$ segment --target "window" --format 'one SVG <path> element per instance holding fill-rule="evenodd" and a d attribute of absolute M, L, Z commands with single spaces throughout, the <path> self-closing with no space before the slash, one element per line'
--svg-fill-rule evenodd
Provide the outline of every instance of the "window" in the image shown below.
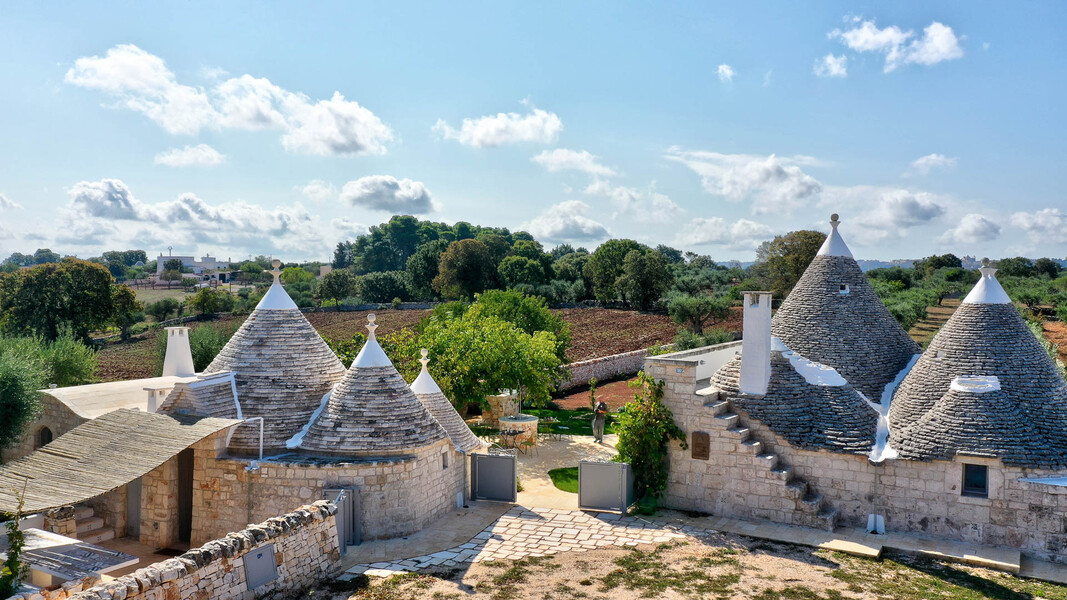
<path fill-rule="evenodd" d="M 446 470 L 449 466 L 449 457 L 447 452 L 441 454 L 442 460 L 442 468 Z"/>
<path fill-rule="evenodd" d="M 40 448 L 50 443 L 54 439 L 53 432 L 47 427 L 43 427 L 38 433 L 37 448 Z"/>
<path fill-rule="evenodd" d="M 981 465 L 963 464 L 963 477 L 962 496 L 988 498 L 988 470 L 986 466 Z"/>
<path fill-rule="evenodd" d="M 846 295 L 850 293 L 850 289 L 848 284 L 840 284 L 839 289 L 839 293 L 842 295 Z"/>

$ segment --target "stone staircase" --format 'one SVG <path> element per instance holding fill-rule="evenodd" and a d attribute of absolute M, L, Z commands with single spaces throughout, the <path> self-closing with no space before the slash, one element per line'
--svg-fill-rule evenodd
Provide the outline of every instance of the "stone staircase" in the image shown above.
<path fill-rule="evenodd" d="M 792 468 L 784 463 L 779 456 L 754 437 L 752 430 L 743 423 L 728 401 L 719 400 L 717 390 L 711 393 L 702 390 L 697 394 L 706 398 L 704 405 L 713 414 L 712 425 L 726 438 L 734 441 L 740 464 L 742 456 L 747 456 L 752 465 L 758 467 L 757 479 L 768 483 L 790 501 L 795 508 L 791 516 L 792 524 L 833 531 L 837 524 L 838 511 L 805 481 L 795 475 Z M 756 512 L 752 516 L 761 516 Z"/>
<path fill-rule="evenodd" d="M 115 538 L 115 530 L 105 527 L 105 523 L 103 518 L 96 516 L 93 508 L 85 505 L 80 505 L 75 507 L 75 512 L 77 539 L 86 543 L 95 544 Z"/>

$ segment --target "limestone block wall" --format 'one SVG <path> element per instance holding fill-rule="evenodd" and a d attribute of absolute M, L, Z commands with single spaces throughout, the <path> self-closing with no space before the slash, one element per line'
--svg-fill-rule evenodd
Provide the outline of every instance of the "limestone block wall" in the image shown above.
<path fill-rule="evenodd" d="M 46 427 L 51 430 L 55 439 L 88 420 L 77 415 L 66 406 L 54 398 L 46 394 L 41 394 L 41 411 L 37 418 L 24 429 L 22 437 L 14 444 L 2 450 L 2 462 L 6 463 L 25 456 L 37 449 L 37 442 L 39 434 L 42 428 Z"/>
<path fill-rule="evenodd" d="M 112 529 L 117 537 L 125 537 L 127 533 L 127 486 L 124 485 L 101 496 L 89 500 L 84 503 L 93 508 L 95 515 L 104 519 L 105 528 Z"/>
<path fill-rule="evenodd" d="M 178 457 L 174 457 L 142 477 L 142 500 L 140 534 L 139 540 L 141 544 L 157 548 L 170 547 L 178 541 L 178 472 Z M 195 497 L 195 479 L 194 481 L 194 499 Z M 196 507 L 194 503 L 194 521 Z"/>
<path fill-rule="evenodd" d="M 884 515 L 888 530 L 919 532 L 957 540 L 1018 548 L 1038 558 L 1067 563 L 1067 487 L 1025 482 L 1020 478 L 1066 476 L 1067 472 L 1055 472 L 1004 466 L 999 460 L 976 457 L 959 457 L 955 460 L 926 462 L 894 460 L 872 465 L 865 456 L 796 449 L 733 404 L 729 409 L 739 417 L 731 426 L 748 428 L 751 441 L 759 441 L 759 450 L 748 454 L 729 429 L 714 422 L 716 414 L 706 396 L 696 395 L 696 365 L 679 361 L 648 359 L 645 372 L 666 382 L 664 400 L 691 444 L 688 451 L 673 443 L 668 456 L 669 482 L 663 503 L 667 506 L 731 516 L 768 519 L 797 525 L 803 502 L 793 511 L 777 481 L 776 471 L 805 481 L 807 496 L 819 495 L 837 511 L 837 523 L 848 526 L 864 526 L 869 513 Z M 989 476 L 989 498 L 977 498 L 961 496 L 963 463 L 987 465 Z M 693 458 L 693 433 L 709 436 L 707 458 Z M 773 469 L 760 458 L 775 456 Z"/>
<path fill-rule="evenodd" d="M 42 594 L 28 593 L 14 597 L 24 600 L 51 599 L 97 600 L 123 598 L 130 600 L 152 600 L 177 599 L 204 600 L 216 598 L 233 599 L 248 599 L 266 597 L 295 597 L 301 590 L 326 578 L 339 558 L 336 524 L 336 507 L 328 502 L 320 501 L 207 543 L 176 558 L 153 564 L 128 575 L 85 589 L 82 582 Z M 245 556 L 268 545 L 273 544 L 274 557 L 278 578 L 249 591 L 244 566 Z"/>
<path fill-rule="evenodd" d="M 595 377 L 599 380 L 605 380 L 624 375 L 630 375 L 636 373 L 642 369 L 648 349 L 640 349 L 634 351 L 572 363 L 566 367 L 570 374 L 570 378 L 556 386 L 561 391 L 589 384 L 589 380 Z"/>
<path fill-rule="evenodd" d="M 457 494 L 464 489 L 463 458 L 446 439 L 413 452 L 410 456 L 362 462 L 330 462 L 294 455 L 281 456 L 260 463 L 257 471 L 245 470 L 250 461 L 217 456 L 215 445 L 206 440 L 194 446 L 195 458 L 193 503 L 194 507 L 192 543 L 196 544 L 241 529 L 247 524 L 281 512 L 284 506 L 321 499 L 325 488 L 358 487 L 361 504 L 362 536 L 364 540 L 398 537 L 419 531 L 455 506 Z"/>

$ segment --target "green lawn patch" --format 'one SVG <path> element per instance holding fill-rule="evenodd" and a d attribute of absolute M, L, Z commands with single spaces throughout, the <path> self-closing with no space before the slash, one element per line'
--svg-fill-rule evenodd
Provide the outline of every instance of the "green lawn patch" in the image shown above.
<path fill-rule="evenodd" d="M 548 473 L 555 487 L 563 491 L 573 493 L 578 493 L 579 489 L 579 467 L 564 467 L 550 470 Z"/>
<path fill-rule="evenodd" d="M 539 428 L 543 431 L 547 427 L 550 432 L 563 434 L 592 436 L 592 424 L 593 414 L 591 409 L 583 408 L 574 410 L 554 409 L 524 409 L 522 413 L 534 415 L 540 418 L 551 417 L 559 421 L 555 423 L 545 424 L 539 424 Z M 604 434 L 614 433 L 613 424 L 615 416 L 608 414 Z"/>

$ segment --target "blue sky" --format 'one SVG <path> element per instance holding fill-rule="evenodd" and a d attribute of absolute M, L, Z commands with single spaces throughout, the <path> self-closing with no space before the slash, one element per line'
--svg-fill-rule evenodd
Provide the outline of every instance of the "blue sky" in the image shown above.
<path fill-rule="evenodd" d="M 332 246 L 399 211 L 443 221 L 526 228 L 549 246 L 565 241 L 592 247 L 610 236 L 669 244 L 724 259 L 750 259 L 760 240 L 798 228 L 826 229 L 829 212 L 841 213 L 843 233 L 858 258 L 904 258 L 944 252 L 982 256 L 1067 256 L 1067 179 L 1063 99 L 1067 90 L 1067 5 L 1060 3 L 539 3 L 52 3 L 4 3 L 0 12 L 0 254 L 46 247 L 83 256 L 125 247 L 234 256 L 268 252 L 289 260 L 327 258 Z"/>

